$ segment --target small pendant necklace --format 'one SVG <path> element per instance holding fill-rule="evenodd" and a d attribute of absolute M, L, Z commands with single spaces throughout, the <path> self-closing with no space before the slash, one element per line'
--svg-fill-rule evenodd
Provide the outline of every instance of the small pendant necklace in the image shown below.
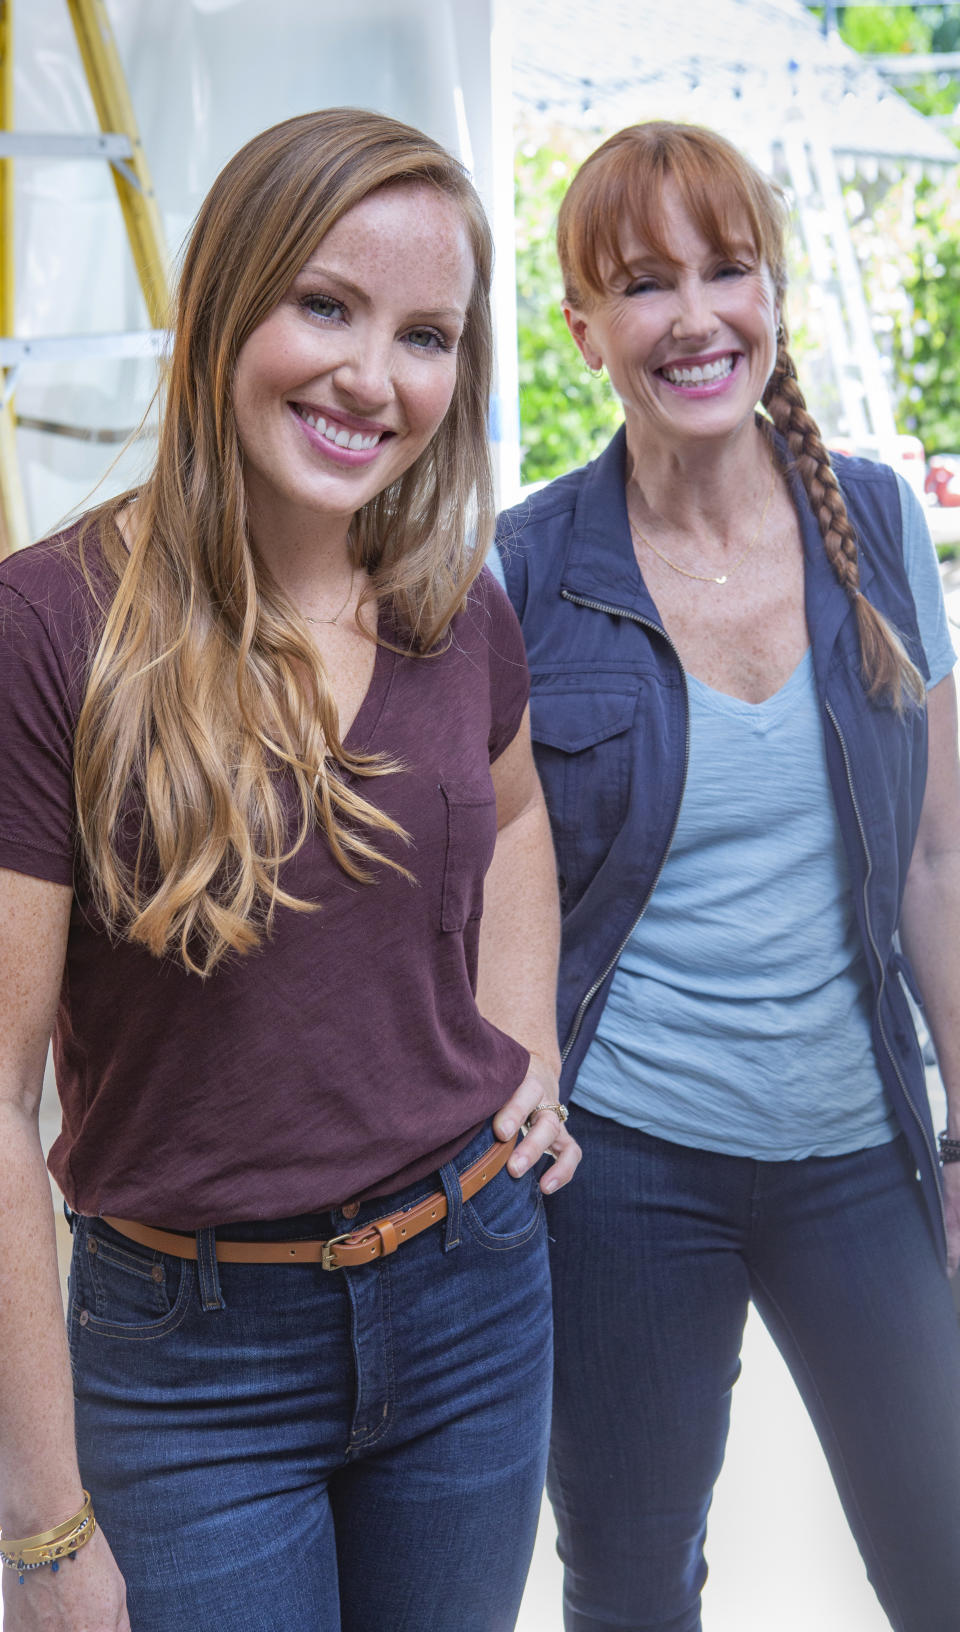
<path fill-rule="evenodd" d="M 356 568 L 352 568 L 346 598 L 334 616 L 330 618 L 316 618 L 305 613 L 301 614 L 309 624 L 316 626 L 335 626 L 346 609 L 351 599 Z"/>
<path fill-rule="evenodd" d="M 760 540 L 776 484 L 776 468 L 771 460 L 771 481 L 756 530 L 748 546 L 723 575 L 697 573 L 680 565 L 668 557 L 640 532 L 628 510 L 628 521 L 635 541 L 643 545 L 675 572 L 690 579 L 724 585 L 738 570 L 750 555 Z"/>

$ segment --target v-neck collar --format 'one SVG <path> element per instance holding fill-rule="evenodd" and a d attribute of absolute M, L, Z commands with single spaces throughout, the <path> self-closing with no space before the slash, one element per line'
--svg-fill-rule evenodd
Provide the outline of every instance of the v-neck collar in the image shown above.
<path fill-rule="evenodd" d="M 343 747 L 351 753 L 361 753 L 367 751 L 378 727 L 391 687 L 400 653 L 396 648 L 396 632 L 388 609 L 382 605 L 378 610 L 377 631 L 377 644 L 373 670 L 366 692 L 343 740 Z"/>
<path fill-rule="evenodd" d="M 573 524 L 561 577 L 561 588 L 587 598 L 606 600 L 630 610 L 662 630 L 663 622 L 641 574 L 633 548 L 626 506 L 626 429 L 622 424 L 605 450 L 586 468 L 577 497 Z M 804 553 L 805 605 L 818 691 L 825 694 L 827 673 L 837 633 L 854 609 L 827 558 L 821 534 L 800 476 L 781 435 L 773 432 L 778 457 L 796 509 Z M 858 553 L 861 589 L 866 593 L 874 575 L 869 559 L 861 549 Z"/>

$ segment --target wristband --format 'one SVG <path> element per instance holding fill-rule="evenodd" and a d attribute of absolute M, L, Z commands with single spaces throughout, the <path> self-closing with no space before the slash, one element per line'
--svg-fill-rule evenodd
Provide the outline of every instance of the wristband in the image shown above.
<path fill-rule="evenodd" d="M 0 1564 L 18 1571 L 19 1584 L 23 1585 L 28 1572 L 49 1566 L 52 1573 L 58 1573 L 61 1557 L 75 1558 L 77 1551 L 91 1540 L 97 1528 L 89 1493 L 84 1489 L 84 1504 L 76 1515 L 52 1529 L 18 1540 L 8 1540 L 0 1530 Z"/>
<path fill-rule="evenodd" d="M 938 1137 L 938 1144 L 941 1164 L 945 1165 L 954 1162 L 960 1162 L 960 1139 L 950 1138 L 944 1130 Z"/>

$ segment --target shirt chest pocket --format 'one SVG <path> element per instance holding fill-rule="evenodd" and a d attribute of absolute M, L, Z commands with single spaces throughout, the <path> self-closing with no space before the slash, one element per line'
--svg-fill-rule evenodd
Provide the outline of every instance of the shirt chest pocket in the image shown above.
<path fill-rule="evenodd" d="M 630 785 L 631 729 L 637 709 L 640 682 L 633 678 L 621 681 L 623 688 L 614 692 L 561 689 L 555 684 L 538 684 L 535 676 L 531 704 L 531 724 L 535 756 L 553 828 L 562 903 L 572 907 L 592 879 L 626 819 Z"/>
<path fill-rule="evenodd" d="M 446 824 L 441 892 L 441 929 L 447 932 L 460 933 L 469 921 L 481 918 L 483 909 L 483 881 L 493 855 L 497 832 L 496 801 L 490 775 L 476 781 L 466 782 L 445 779 L 440 785 L 440 793 L 444 802 Z"/>

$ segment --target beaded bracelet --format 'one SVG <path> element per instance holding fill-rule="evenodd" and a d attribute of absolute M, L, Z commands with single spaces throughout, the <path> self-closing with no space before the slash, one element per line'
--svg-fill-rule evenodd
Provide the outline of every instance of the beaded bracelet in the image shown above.
<path fill-rule="evenodd" d="M 3 1545 L 5 1538 L 0 1530 L 0 1564 L 18 1571 L 19 1584 L 24 1585 L 26 1573 L 48 1566 L 53 1574 L 59 1570 L 61 1557 L 66 1556 L 74 1560 L 77 1551 L 91 1540 L 97 1528 L 89 1492 L 83 1490 L 84 1504 L 76 1515 L 50 1530 L 16 1541 L 8 1541 Z"/>
<path fill-rule="evenodd" d="M 960 1139 L 950 1138 L 944 1130 L 938 1137 L 938 1142 L 941 1164 L 947 1164 L 960 1161 Z"/>

